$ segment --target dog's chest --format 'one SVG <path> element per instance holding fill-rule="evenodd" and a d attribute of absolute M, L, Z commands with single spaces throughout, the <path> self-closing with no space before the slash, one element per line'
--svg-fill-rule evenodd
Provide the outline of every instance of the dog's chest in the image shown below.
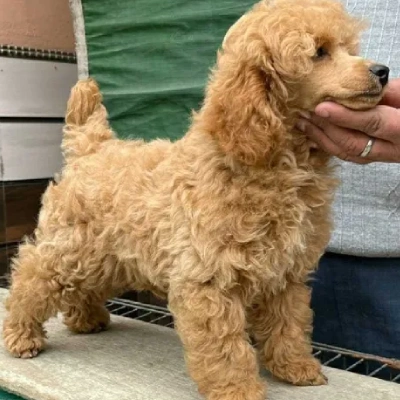
<path fill-rule="evenodd" d="M 299 276 L 309 273 L 313 268 L 328 242 L 330 230 L 330 206 L 333 192 L 328 175 L 318 175 L 295 170 L 290 174 L 276 176 L 267 185 L 254 183 L 244 190 L 241 200 L 237 202 L 236 207 L 231 206 L 231 213 L 227 213 L 223 219 L 227 222 L 221 225 L 220 230 L 225 242 L 233 249 L 232 253 L 241 254 L 241 261 L 260 276 L 273 278 L 282 279 L 288 274 Z"/>

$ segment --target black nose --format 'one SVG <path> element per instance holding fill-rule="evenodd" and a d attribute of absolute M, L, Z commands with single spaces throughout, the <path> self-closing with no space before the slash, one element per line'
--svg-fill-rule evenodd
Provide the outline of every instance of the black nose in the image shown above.
<path fill-rule="evenodd" d="M 383 87 L 384 86 L 388 83 L 389 74 L 390 70 L 387 66 L 379 64 L 374 64 L 370 66 L 369 71 L 378 77 L 379 81 Z"/>

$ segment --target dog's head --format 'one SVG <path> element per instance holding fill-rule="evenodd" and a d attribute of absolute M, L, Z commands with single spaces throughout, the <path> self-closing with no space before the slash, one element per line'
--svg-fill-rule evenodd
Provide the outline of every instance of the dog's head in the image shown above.
<path fill-rule="evenodd" d="M 311 110 L 320 102 L 326 100 L 334 101 L 355 109 L 371 108 L 381 100 L 384 88 L 388 81 L 389 71 L 387 67 L 362 58 L 358 56 L 359 33 L 365 27 L 362 22 L 350 16 L 339 2 L 332 0 L 263 0 L 245 15 L 228 31 L 223 43 L 222 52 L 258 69 L 265 77 L 266 88 L 282 86 L 287 92 L 291 105 L 303 109 Z"/>
<path fill-rule="evenodd" d="M 355 109 L 366 109 L 378 104 L 382 97 L 389 73 L 389 68 L 358 57 L 359 34 L 365 25 L 348 14 L 340 3 L 334 0 L 263 0 L 233 25 L 226 35 L 218 55 L 218 61 L 208 86 L 202 116 L 203 128 L 216 136 L 222 150 L 249 165 L 270 162 L 291 139 L 289 135 L 300 110 L 313 110 L 317 104 L 325 100 L 331 100 Z"/>

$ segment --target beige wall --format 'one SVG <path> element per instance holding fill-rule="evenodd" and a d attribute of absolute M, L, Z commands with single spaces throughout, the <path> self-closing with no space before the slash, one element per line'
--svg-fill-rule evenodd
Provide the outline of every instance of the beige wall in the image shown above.
<path fill-rule="evenodd" d="M 68 4 L 68 0 L 0 0 L 0 44 L 6 44 L 31 47 L 45 49 L 50 49 L 68 51 L 74 51 L 74 42 L 71 18 Z"/>

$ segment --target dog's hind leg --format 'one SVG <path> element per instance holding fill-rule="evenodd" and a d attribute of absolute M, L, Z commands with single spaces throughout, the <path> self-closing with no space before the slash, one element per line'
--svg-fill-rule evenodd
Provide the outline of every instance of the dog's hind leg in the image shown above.
<path fill-rule="evenodd" d="M 95 295 L 88 295 L 75 304 L 70 304 L 64 313 L 64 324 L 72 331 L 78 333 L 96 333 L 107 329 L 110 321 L 110 316 L 108 311 L 103 304 L 105 302 L 99 300 Z"/>
<path fill-rule="evenodd" d="M 98 290 L 88 290 L 83 282 L 83 286 L 76 291 L 72 290 L 65 294 L 63 298 L 62 310 L 64 317 L 63 323 L 73 332 L 78 333 L 96 333 L 107 329 L 110 321 L 110 315 L 104 304 L 109 296 L 104 287 L 99 286 Z"/>
<path fill-rule="evenodd" d="M 86 261 L 90 260 L 90 265 L 82 265 L 82 271 L 90 271 L 89 275 L 85 272 L 83 280 L 72 286 L 64 293 L 61 306 L 61 311 L 63 312 L 65 325 L 72 331 L 76 333 L 96 333 L 107 329 L 110 321 L 110 315 L 105 306 L 106 300 L 114 294 L 117 288 L 120 269 L 113 256 L 107 256 L 99 259 L 87 257 Z"/>
<path fill-rule="evenodd" d="M 3 324 L 3 333 L 5 346 L 12 355 L 23 358 L 30 358 L 36 356 L 44 346 L 45 332 L 43 328 L 43 323 L 52 316 L 56 315 L 60 298 L 60 286 L 51 270 L 47 266 L 55 261 L 50 252 L 40 252 L 34 244 L 27 243 L 20 246 L 18 257 L 14 260 L 13 279 L 9 297 L 6 302 L 6 307 L 9 313 Z"/>

